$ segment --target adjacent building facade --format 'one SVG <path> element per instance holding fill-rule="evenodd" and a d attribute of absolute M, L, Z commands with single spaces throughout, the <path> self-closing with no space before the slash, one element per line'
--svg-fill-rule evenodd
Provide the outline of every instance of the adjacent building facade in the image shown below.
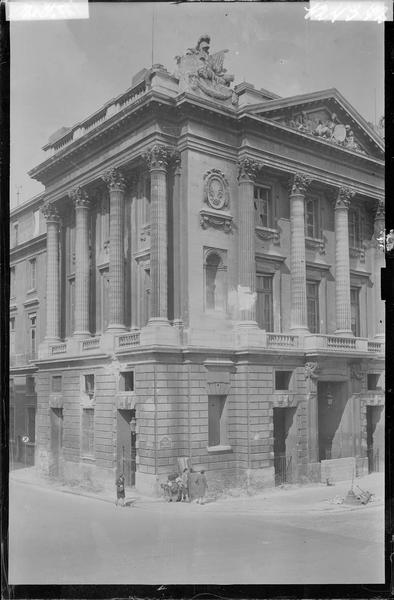
<path fill-rule="evenodd" d="M 177 468 L 178 457 L 189 457 L 194 469 L 205 468 L 209 479 L 219 485 L 245 481 L 271 485 L 279 481 L 322 480 L 351 462 L 359 474 L 378 468 L 384 458 L 384 305 L 380 298 L 380 270 L 385 260 L 377 238 L 384 227 L 384 142 L 336 89 L 284 98 L 246 83 L 235 86 L 223 66 L 224 53 L 209 54 L 210 37 L 202 36 L 196 46 L 177 58 L 177 73 L 173 76 L 160 64 L 136 74 L 132 87 L 83 122 L 57 132 L 44 147 L 49 157 L 29 174 L 44 184 L 46 192 L 11 215 L 11 229 L 21 235 L 21 222 L 30 221 L 36 234 L 25 241 L 20 236 L 11 251 L 11 280 L 15 279 L 9 324 L 16 337 L 11 343 L 14 413 L 29 414 L 28 388 L 34 384 L 36 407 L 34 446 L 36 468 L 47 474 L 66 479 L 89 479 L 101 485 L 112 485 L 117 472 L 125 472 L 127 483 L 152 494 L 160 481 Z"/>

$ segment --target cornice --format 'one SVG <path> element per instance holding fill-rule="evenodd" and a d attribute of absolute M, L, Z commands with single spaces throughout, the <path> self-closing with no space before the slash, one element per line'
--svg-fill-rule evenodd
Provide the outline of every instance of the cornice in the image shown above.
<path fill-rule="evenodd" d="M 10 249 L 10 260 L 17 259 L 20 254 L 24 254 L 26 252 L 36 252 L 41 246 L 46 247 L 46 236 L 47 238 L 46 232 L 42 234 L 15 247 Z"/>

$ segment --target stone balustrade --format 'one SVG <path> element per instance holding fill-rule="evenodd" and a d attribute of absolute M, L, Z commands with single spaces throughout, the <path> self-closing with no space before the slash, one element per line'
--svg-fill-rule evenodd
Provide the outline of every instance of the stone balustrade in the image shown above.
<path fill-rule="evenodd" d="M 100 337 L 94 337 L 92 338 L 88 338 L 84 340 L 81 341 L 81 352 L 85 352 L 93 350 L 100 348 Z"/>
<path fill-rule="evenodd" d="M 299 343 L 299 339 L 298 336 L 278 333 L 267 333 L 267 346 L 273 348 L 287 348 L 298 347 Z"/>
<path fill-rule="evenodd" d="M 130 347 L 139 346 L 140 344 L 140 331 L 136 331 L 116 336 L 115 341 L 115 349 L 126 349 Z"/>
<path fill-rule="evenodd" d="M 63 343 L 61 343 L 53 345 L 50 346 L 50 353 L 51 355 L 66 354 L 67 352 L 67 343 L 65 342 Z"/>

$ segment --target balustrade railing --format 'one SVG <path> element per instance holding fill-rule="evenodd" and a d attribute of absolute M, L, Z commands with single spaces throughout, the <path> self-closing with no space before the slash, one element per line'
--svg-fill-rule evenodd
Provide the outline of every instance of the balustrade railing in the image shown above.
<path fill-rule="evenodd" d="M 294 335 L 275 333 L 267 333 L 267 343 L 268 347 L 279 348 L 298 347 L 298 337 Z"/>
<path fill-rule="evenodd" d="M 135 331 L 137 332 L 132 332 L 120 335 L 117 338 L 117 347 L 119 348 L 123 348 L 132 346 L 136 346 L 140 345 L 140 331 Z"/>
<path fill-rule="evenodd" d="M 330 349 L 343 350 L 356 350 L 356 338 L 345 337 L 333 336 L 326 336 L 326 347 Z"/>
<path fill-rule="evenodd" d="M 368 352 L 379 353 L 383 353 L 384 351 L 384 345 L 382 342 L 370 341 L 368 343 Z"/>
<path fill-rule="evenodd" d="M 100 339 L 101 338 L 98 337 L 94 338 L 89 338 L 82 340 L 81 345 L 81 350 L 84 351 L 88 351 L 99 348 L 100 346 Z"/>
<path fill-rule="evenodd" d="M 51 348 L 51 353 L 52 355 L 63 354 L 67 352 L 67 344 L 65 343 L 59 343 L 61 344 L 52 345 Z"/>

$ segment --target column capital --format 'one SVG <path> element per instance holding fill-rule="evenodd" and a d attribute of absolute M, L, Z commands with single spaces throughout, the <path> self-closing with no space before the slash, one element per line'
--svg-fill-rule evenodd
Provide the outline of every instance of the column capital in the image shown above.
<path fill-rule="evenodd" d="M 43 215 L 47 222 L 47 223 L 51 222 L 59 224 L 61 220 L 61 218 L 58 209 L 55 205 L 56 204 L 46 201 L 41 208 L 41 211 Z"/>
<path fill-rule="evenodd" d="M 87 210 L 90 206 L 90 200 L 88 194 L 85 190 L 80 187 L 77 187 L 69 192 L 69 196 L 72 201 L 73 201 L 75 208 L 87 208 Z"/>
<path fill-rule="evenodd" d="M 304 196 L 308 188 L 312 181 L 312 178 L 305 174 L 296 172 L 290 179 L 290 196 L 296 195 L 300 195 Z"/>
<path fill-rule="evenodd" d="M 258 171 L 262 168 L 262 164 L 255 160 L 250 158 L 245 157 L 238 161 L 238 182 L 252 182 L 254 183 L 257 176 Z"/>
<path fill-rule="evenodd" d="M 350 205 L 351 200 L 355 195 L 355 191 L 348 187 L 340 187 L 338 192 L 338 196 L 336 200 L 335 206 L 335 210 L 340 209 L 348 209 Z"/>
<path fill-rule="evenodd" d="M 119 191 L 124 192 L 126 188 L 126 184 L 125 179 L 121 171 L 117 168 L 111 168 L 102 175 L 102 178 L 108 187 L 110 191 Z"/>
<path fill-rule="evenodd" d="M 171 147 L 160 144 L 154 144 L 142 155 L 147 164 L 150 171 L 155 170 L 161 170 L 166 171 L 168 167 L 169 163 L 171 159 L 176 161 L 179 157 L 179 153 Z"/>

